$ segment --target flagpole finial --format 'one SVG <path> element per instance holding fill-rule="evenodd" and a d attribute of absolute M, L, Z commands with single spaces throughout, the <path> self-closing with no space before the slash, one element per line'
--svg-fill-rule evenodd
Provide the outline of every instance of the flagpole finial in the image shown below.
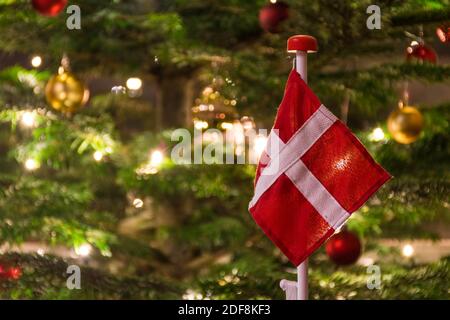
<path fill-rule="evenodd" d="M 309 53 L 317 52 L 318 50 L 318 45 L 317 41 L 314 37 L 307 35 L 294 35 L 289 38 L 287 42 L 287 51 L 290 52 L 303 51 Z"/>

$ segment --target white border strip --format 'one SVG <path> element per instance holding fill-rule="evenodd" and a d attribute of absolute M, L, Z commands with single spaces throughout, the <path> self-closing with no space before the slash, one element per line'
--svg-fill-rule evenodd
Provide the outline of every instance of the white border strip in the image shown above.
<path fill-rule="evenodd" d="M 333 196 L 323 185 L 307 167 L 302 160 L 299 160 L 285 172 L 285 173 L 297 188 L 314 208 L 315 208 L 331 227 L 335 229 L 339 228 L 349 217 L 350 215 L 337 201 Z"/>
<path fill-rule="evenodd" d="M 278 179 L 280 175 L 286 171 L 309 150 L 314 143 L 326 132 L 337 119 L 331 112 L 327 110 L 325 106 L 321 105 L 307 121 L 292 136 L 287 143 L 283 145 L 281 139 L 275 140 L 274 136 L 276 133 L 271 132 L 271 142 L 277 142 L 281 144 L 278 149 L 281 150 L 276 154 L 269 154 L 271 159 L 262 172 L 255 187 L 255 193 L 248 207 L 252 208 L 268 188 Z"/>

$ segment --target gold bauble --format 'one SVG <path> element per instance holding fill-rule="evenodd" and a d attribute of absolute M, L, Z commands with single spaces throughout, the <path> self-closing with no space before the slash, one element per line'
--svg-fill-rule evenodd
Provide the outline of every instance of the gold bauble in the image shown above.
<path fill-rule="evenodd" d="M 409 106 L 403 106 L 394 111 L 389 115 L 387 123 L 388 129 L 393 139 L 399 143 L 405 144 L 409 144 L 417 140 L 419 137 L 423 127 L 423 119 L 422 115 L 415 107 Z"/>
<path fill-rule="evenodd" d="M 55 109 L 61 112 L 71 114 L 76 112 L 85 105 L 89 98 L 89 91 L 83 83 L 74 76 L 71 72 L 61 70 L 58 74 L 51 77 L 46 86 L 45 93 L 48 103 Z"/>

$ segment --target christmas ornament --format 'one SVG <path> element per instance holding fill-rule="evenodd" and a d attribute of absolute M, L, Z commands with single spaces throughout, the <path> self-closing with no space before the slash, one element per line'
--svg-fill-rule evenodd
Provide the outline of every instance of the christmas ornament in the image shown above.
<path fill-rule="evenodd" d="M 446 23 L 440 26 L 436 29 L 436 33 L 440 41 L 444 43 L 449 43 L 450 41 L 450 23 Z"/>
<path fill-rule="evenodd" d="M 67 58 L 63 58 L 62 65 L 58 70 L 58 74 L 51 77 L 46 86 L 45 93 L 48 103 L 55 109 L 64 113 L 72 114 L 78 111 L 82 107 L 83 107 L 89 98 L 89 92 L 83 83 L 70 72 L 68 70 L 68 65 Z"/>
<path fill-rule="evenodd" d="M 361 253 L 361 243 L 358 237 L 353 233 L 347 230 L 343 230 L 330 238 L 326 245 L 326 252 L 328 256 L 335 264 L 340 265 L 349 265 L 355 263 L 358 259 Z"/>
<path fill-rule="evenodd" d="M 10 279 L 16 280 L 20 278 L 22 274 L 22 272 L 20 268 L 18 267 L 10 267 L 6 273 L 6 277 Z"/>
<path fill-rule="evenodd" d="M 282 2 L 277 2 L 268 4 L 261 9 L 259 15 L 260 26 L 266 31 L 271 33 L 275 33 L 279 32 L 280 23 L 287 19 L 289 15 L 289 8 L 287 4 Z"/>
<path fill-rule="evenodd" d="M 435 64 L 437 61 L 437 54 L 432 48 L 425 45 L 416 41 L 413 41 L 410 46 L 408 46 L 406 50 L 407 60 L 409 61 L 413 61 L 413 60 L 421 62 L 427 62 Z"/>
<path fill-rule="evenodd" d="M 22 272 L 20 268 L 18 267 L 11 267 L 7 268 L 6 266 L 2 265 L 0 265 L 0 279 L 11 279 L 16 280 L 20 278 L 22 274 Z"/>
<path fill-rule="evenodd" d="M 423 127 L 423 118 L 421 114 L 415 107 L 409 106 L 403 106 L 403 103 L 399 103 L 399 108 L 395 110 L 389 115 L 387 123 L 388 129 L 393 139 L 399 143 L 405 144 L 409 144 L 417 140 L 419 137 Z"/>
<path fill-rule="evenodd" d="M 32 4 L 35 10 L 39 12 L 41 14 L 47 16 L 55 16 L 59 14 L 65 7 L 67 3 L 67 0 L 32 0 Z"/>

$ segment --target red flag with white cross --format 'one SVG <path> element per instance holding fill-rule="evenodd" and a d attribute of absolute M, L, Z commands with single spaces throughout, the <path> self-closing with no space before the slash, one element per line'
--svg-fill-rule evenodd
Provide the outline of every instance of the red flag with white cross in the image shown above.
<path fill-rule="evenodd" d="M 333 115 L 319 100 L 296 71 L 292 70 L 287 83 L 284 96 L 279 108 L 274 126 L 269 136 L 266 148 L 261 156 L 256 173 L 254 196 L 249 205 L 249 210 L 255 221 L 296 267 L 300 264 L 340 227 L 344 224 L 351 214 L 364 204 L 391 176 L 378 164 L 373 159 L 365 148 L 346 126 Z"/>

